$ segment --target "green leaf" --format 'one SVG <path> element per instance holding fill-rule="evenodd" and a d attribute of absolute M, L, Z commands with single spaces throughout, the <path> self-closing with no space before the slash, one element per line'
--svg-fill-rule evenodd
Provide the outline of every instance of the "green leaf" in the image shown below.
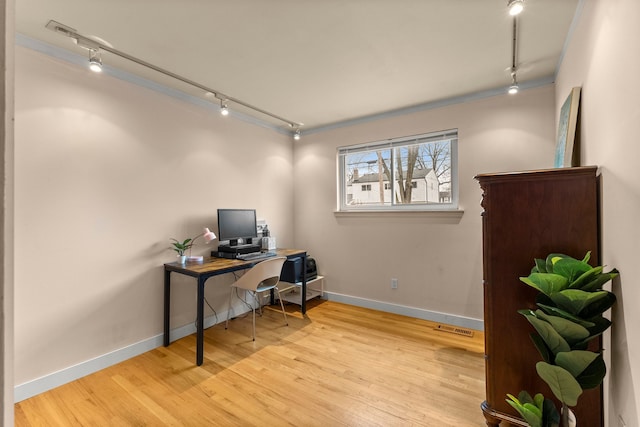
<path fill-rule="evenodd" d="M 547 273 L 545 260 L 540 259 L 536 258 L 534 261 L 535 265 L 531 272 L 532 273 Z"/>
<path fill-rule="evenodd" d="M 557 316 L 547 315 L 542 310 L 538 310 L 535 312 L 535 316 L 551 324 L 552 326 L 569 344 L 580 342 L 589 336 L 589 331 L 584 327 L 579 324 L 567 319 Z"/>
<path fill-rule="evenodd" d="M 588 292 L 576 289 L 566 289 L 559 292 L 549 295 L 550 297 L 556 305 L 572 314 L 577 315 L 586 307 L 600 299 L 606 298 L 608 293 L 607 291 Z"/>
<path fill-rule="evenodd" d="M 560 366 L 570 372 L 575 379 L 600 355 L 597 353 L 589 351 L 574 350 L 576 351 L 565 352 L 561 352 L 556 355 L 555 362 L 556 365 Z"/>
<path fill-rule="evenodd" d="M 602 289 L 603 285 L 619 275 L 618 270 L 614 269 L 610 272 L 606 273 L 602 273 L 598 275 L 594 278 L 580 286 L 580 289 L 590 292 Z"/>
<path fill-rule="evenodd" d="M 542 414 L 541 410 L 531 403 L 522 403 L 512 395 L 508 394 L 509 399 L 506 399 L 506 402 L 510 404 L 523 418 L 531 427 L 542 427 Z"/>
<path fill-rule="evenodd" d="M 543 406 L 543 418 L 542 422 L 544 427 L 558 427 L 560 422 L 560 415 L 554 403 L 551 399 L 545 399 Z"/>
<path fill-rule="evenodd" d="M 520 280 L 526 284 L 538 290 L 548 296 L 566 289 L 569 283 L 567 279 L 563 276 L 551 273 L 533 273 L 526 277 L 521 277 Z"/>
<path fill-rule="evenodd" d="M 587 263 L 588 263 L 590 259 L 591 251 L 588 251 L 585 255 L 585 256 L 582 261 L 582 262 Z"/>
<path fill-rule="evenodd" d="M 614 294 L 608 291 L 603 290 L 596 293 L 605 293 L 606 295 L 602 298 L 592 302 L 579 313 L 580 316 L 589 319 L 601 315 L 615 304 L 617 298 Z"/>
<path fill-rule="evenodd" d="M 559 260 L 565 258 L 572 258 L 564 254 L 556 253 L 552 253 L 547 256 L 546 261 L 546 270 L 549 274 L 554 272 L 554 264 Z"/>
<path fill-rule="evenodd" d="M 530 336 L 535 346 L 544 360 L 548 363 L 553 363 L 553 356 L 551 351 L 544 341 L 541 336 L 535 333 L 531 333 Z"/>
<path fill-rule="evenodd" d="M 569 288 L 573 288 L 582 289 L 585 284 L 589 283 L 599 276 L 603 268 L 600 266 L 591 268 L 583 273 L 576 279 L 570 284 Z"/>
<path fill-rule="evenodd" d="M 567 257 L 559 259 L 555 262 L 553 268 L 554 268 L 553 273 L 561 275 L 567 278 L 570 284 L 572 283 L 586 272 L 592 269 L 590 265 L 572 258 Z"/>
<path fill-rule="evenodd" d="M 591 338 L 599 335 L 603 333 L 607 329 L 611 326 L 611 321 L 608 319 L 601 316 L 597 316 L 597 317 L 589 319 L 594 325 L 594 326 L 588 328 Z"/>
<path fill-rule="evenodd" d="M 583 390 L 598 387 L 602 382 L 606 374 L 606 365 L 603 358 L 602 354 L 599 354 L 597 358 L 576 378 Z"/>
<path fill-rule="evenodd" d="M 534 327 L 549 349 L 554 354 L 564 351 L 570 351 L 570 346 L 562 336 L 555 330 L 551 324 L 543 320 L 537 318 L 533 312 L 529 312 L 532 314 L 526 314 L 522 311 L 520 311 Z"/>
<path fill-rule="evenodd" d="M 545 311 L 546 313 L 556 315 L 572 321 L 577 323 L 583 326 L 588 329 L 595 326 L 595 323 L 591 320 L 586 320 L 580 317 L 574 315 L 568 312 L 557 307 L 545 304 L 539 303 L 537 305 Z M 554 302 L 550 300 L 551 304 Z"/>
<path fill-rule="evenodd" d="M 576 379 L 566 370 L 559 366 L 551 365 L 545 362 L 538 362 L 536 365 L 536 370 L 541 378 L 547 383 L 557 399 L 569 406 L 573 406 L 577 405 L 578 399 L 582 393 L 582 389 Z"/>

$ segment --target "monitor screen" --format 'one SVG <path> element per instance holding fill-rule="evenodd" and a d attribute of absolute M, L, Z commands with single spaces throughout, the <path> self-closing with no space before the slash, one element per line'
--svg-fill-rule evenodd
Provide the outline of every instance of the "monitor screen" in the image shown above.
<path fill-rule="evenodd" d="M 230 245 L 238 245 L 237 239 L 257 238 L 257 232 L 256 209 L 218 209 L 218 237 L 220 241 L 230 240 Z"/>

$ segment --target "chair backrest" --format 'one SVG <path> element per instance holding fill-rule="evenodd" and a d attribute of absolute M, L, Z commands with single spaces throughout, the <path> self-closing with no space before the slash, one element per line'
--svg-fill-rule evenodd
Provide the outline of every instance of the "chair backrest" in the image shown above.
<path fill-rule="evenodd" d="M 233 285 L 240 288 L 255 291 L 261 283 L 268 286 L 274 286 L 278 283 L 286 257 L 275 257 L 264 260 L 258 263 L 244 273 Z"/>

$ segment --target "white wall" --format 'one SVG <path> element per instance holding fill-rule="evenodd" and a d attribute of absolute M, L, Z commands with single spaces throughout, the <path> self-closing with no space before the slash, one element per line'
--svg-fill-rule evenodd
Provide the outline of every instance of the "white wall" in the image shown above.
<path fill-rule="evenodd" d="M 316 258 L 320 272 L 327 277 L 326 288 L 333 297 L 367 305 L 429 318 L 442 319 L 437 313 L 446 313 L 444 320 L 464 326 L 465 318 L 476 319 L 469 324 L 481 324 L 483 311 L 481 216 L 481 191 L 473 176 L 482 173 L 547 168 L 553 165 L 555 132 L 554 87 L 549 86 L 523 91 L 517 96 L 502 95 L 484 99 L 304 136 L 294 147 L 296 246 L 304 247 Z M 410 217 L 381 214 L 371 218 L 347 218 L 335 216 L 337 195 L 336 147 L 443 130 L 452 128 L 459 129 L 459 182 L 460 208 L 465 210 L 462 219 L 456 223 L 431 217 Z M 391 289 L 390 278 L 398 278 L 398 289 Z"/>
<path fill-rule="evenodd" d="M 640 2 L 633 0 L 602 1 L 586 0 L 578 25 L 574 32 L 557 79 L 556 106 L 558 110 L 572 87 L 582 86 L 581 112 L 582 163 L 600 165 L 602 176 L 602 246 L 603 264 L 620 269 L 620 278 L 614 281 L 612 288 L 619 300 L 612 312 L 611 343 L 605 350 L 610 358 L 608 380 L 608 426 L 620 427 L 620 417 L 626 422 L 626 426 L 640 426 L 640 363 L 640 331 L 636 328 L 640 323 L 640 313 L 635 306 L 640 300 L 640 284 L 635 273 L 640 251 L 640 228 L 638 224 L 640 209 L 640 85 L 637 80 L 640 74 L 640 25 Z"/>
<path fill-rule="evenodd" d="M 216 229 L 216 208 L 255 207 L 283 246 L 293 245 L 292 212 L 292 140 L 288 136 L 234 119 L 221 117 L 215 108 L 209 110 L 88 70 L 18 46 L 16 50 L 15 259 L 15 382 L 16 386 L 161 334 L 163 325 L 162 263 L 175 261 L 175 253 L 168 250 L 170 237 L 182 239 L 198 235 L 205 226 Z M 195 280 L 178 277 L 174 278 L 171 328 L 195 322 Z M 229 277 L 209 280 L 206 295 L 219 314 L 226 310 Z M 207 254 L 212 248 L 201 243 L 192 254 Z"/>
<path fill-rule="evenodd" d="M 0 34 L 0 59 L 2 79 L 0 86 L 0 111 L 2 118 L 0 125 L 0 161 L 3 178 L 2 188 L 0 192 L 2 199 L 2 213 L 0 213 L 0 235 L 2 239 L 0 250 L 0 310 L 0 399 L 2 405 L 0 412 L 0 424 L 8 426 L 13 425 L 14 421 L 13 400 L 14 335 L 13 266 L 14 255 L 13 250 L 13 186 L 14 176 L 13 172 L 14 128 L 13 123 L 14 83 L 14 24 L 15 4 L 13 0 L 0 0 L 0 20 L 2 27 Z"/>

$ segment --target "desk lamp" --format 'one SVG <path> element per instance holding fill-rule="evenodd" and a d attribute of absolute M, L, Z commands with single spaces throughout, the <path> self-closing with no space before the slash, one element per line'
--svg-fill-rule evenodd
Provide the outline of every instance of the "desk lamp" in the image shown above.
<path fill-rule="evenodd" d="M 191 256 L 191 250 L 195 243 L 198 238 L 203 237 L 206 243 L 207 244 L 215 239 L 216 239 L 216 235 L 207 228 L 205 227 L 203 233 L 199 235 L 192 239 L 190 248 L 189 249 L 189 257 L 187 257 L 187 261 L 203 261 L 203 256 Z"/>

